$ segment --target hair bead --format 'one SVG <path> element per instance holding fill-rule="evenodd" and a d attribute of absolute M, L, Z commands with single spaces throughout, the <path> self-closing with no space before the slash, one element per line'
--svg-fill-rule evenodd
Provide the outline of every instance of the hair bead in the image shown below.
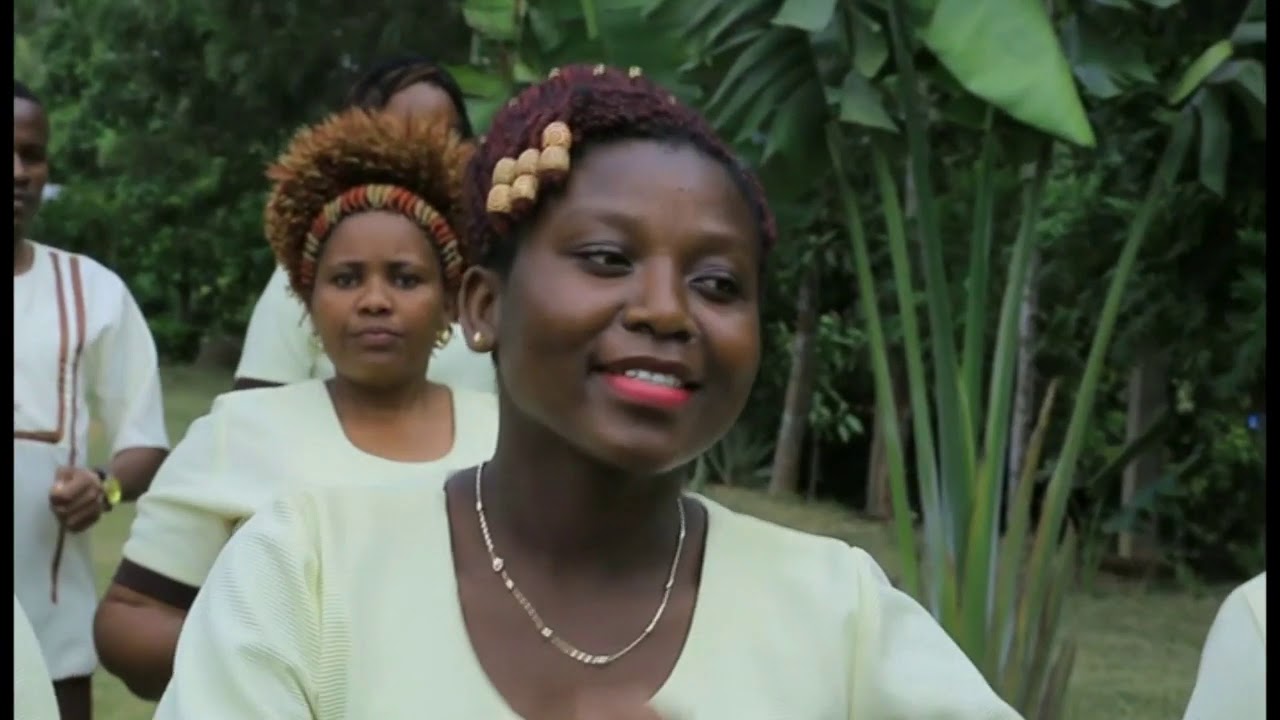
<path fill-rule="evenodd" d="M 553 145 L 544 149 L 540 155 L 538 165 L 538 172 L 567 172 L 570 167 L 570 157 L 568 149 L 562 146 Z"/>
<path fill-rule="evenodd" d="M 492 175 L 492 183 L 495 185 L 512 183 L 519 173 L 517 171 L 517 163 L 515 159 L 508 157 L 502 157 L 495 164 Z"/>
<path fill-rule="evenodd" d="M 531 175 L 537 172 L 540 154 L 540 150 L 533 148 L 529 148 L 521 152 L 515 162 L 515 173 L 517 177 L 524 175 Z"/>
<path fill-rule="evenodd" d="M 512 210 L 512 185 L 508 184 L 495 184 L 489 191 L 486 202 L 486 210 L 491 213 L 507 214 Z"/>
<path fill-rule="evenodd" d="M 556 121 L 547 125 L 542 132 L 542 145 L 544 149 L 552 147 L 558 147 L 569 148 L 572 143 L 572 133 L 568 125 L 561 121 Z"/>
<path fill-rule="evenodd" d="M 518 200 L 526 200 L 532 202 L 536 200 L 538 189 L 538 180 L 536 176 L 532 174 L 519 175 L 510 187 L 510 195 L 512 204 Z"/>

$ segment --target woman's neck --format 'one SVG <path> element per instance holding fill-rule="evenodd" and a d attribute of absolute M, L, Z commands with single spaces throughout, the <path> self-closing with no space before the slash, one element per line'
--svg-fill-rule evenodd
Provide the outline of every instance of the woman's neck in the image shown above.
<path fill-rule="evenodd" d="M 678 532 L 681 475 L 675 471 L 661 476 L 637 477 L 593 459 L 567 441 L 527 418 L 516 418 L 504 406 L 494 458 L 483 467 L 483 499 L 488 520 L 512 544 L 564 570 L 574 567 L 591 572 L 626 572 L 652 564 L 668 565 Z"/>
<path fill-rule="evenodd" d="M 31 268 L 33 263 L 34 251 L 29 242 L 24 239 L 15 239 L 14 252 L 14 271 L 15 277 L 21 275 Z"/>

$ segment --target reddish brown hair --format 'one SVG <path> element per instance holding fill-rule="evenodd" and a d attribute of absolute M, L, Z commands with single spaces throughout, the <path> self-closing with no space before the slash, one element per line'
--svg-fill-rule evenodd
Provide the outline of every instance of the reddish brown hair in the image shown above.
<path fill-rule="evenodd" d="M 516 231 L 535 217 L 545 198 L 563 190 L 568 173 L 551 169 L 537 173 L 537 195 L 534 202 L 516 202 L 507 213 L 491 213 L 486 209 L 496 163 L 503 158 L 516 158 L 529 148 L 541 149 L 544 129 L 555 121 L 565 123 L 572 133 L 572 155 L 579 158 L 590 146 L 628 139 L 646 139 L 689 144 L 723 165 L 740 189 L 758 223 L 761 246 L 766 254 L 776 240 L 776 224 L 755 174 L 742 166 L 702 116 L 635 70 L 628 72 L 602 66 L 574 65 L 555 70 L 548 79 L 524 90 L 497 113 L 484 140 L 467 168 L 463 189 L 468 228 L 466 241 L 468 261 L 505 272 L 515 254 Z"/>
<path fill-rule="evenodd" d="M 349 109 L 299 131 L 267 173 L 273 185 L 265 210 L 265 234 L 280 264 L 286 269 L 293 291 L 305 300 L 310 295 L 311 284 L 306 271 L 306 245 L 308 236 L 327 204 L 364 185 L 388 185 L 401 188 L 413 197 L 421 199 L 453 228 L 461 226 L 461 176 L 474 147 L 446 125 L 425 119 L 408 119 L 362 109 Z M 447 258 L 440 256 L 440 238 L 429 232 L 444 271 Z"/>

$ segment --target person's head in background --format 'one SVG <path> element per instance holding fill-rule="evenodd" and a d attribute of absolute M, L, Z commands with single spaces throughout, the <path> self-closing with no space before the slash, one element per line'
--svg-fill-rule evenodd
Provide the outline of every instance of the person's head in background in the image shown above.
<path fill-rule="evenodd" d="M 321 342 L 336 371 L 336 379 L 350 387 L 387 393 L 420 388 L 433 350 L 449 341 L 454 300 L 464 265 L 454 228 L 460 203 L 460 174 L 474 147 L 439 118 L 399 116 L 353 108 L 299 132 L 267 174 L 273 185 L 265 213 L 265 233 L 297 296 L 304 302 Z"/>
<path fill-rule="evenodd" d="M 461 89 L 453 76 L 442 66 L 422 56 L 406 55 L 387 60 L 369 69 L 351 87 L 345 99 L 346 106 L 391 112 L 396 115 L 444 118 L 465 138 L 470 139 L 474 134 Z"/>
<path fill-rule="evenodd" d="M 505 445 L 535 456 L 557 439 L 614 477 L 652 477 L 673 470 L 705 450 L 729 429 L 745 405 L 760 362 L 760 303 L 763 261 L 776 236 L 775 224 L 759 185 L 699 114 L 638 73 L 596 66 L 570 66 L 526 90 L 499 111 L 467 172 L 468 249 L 473 267 L 463 281 L 461 315 L 473 350 L 494 352 L 502 391 L 498 462 Z"/>
<path fill-rule="evenodd" d="M 41 102 L 27 86 L 15 79 L 14 112 L 14 226 L 15 262 L 30 224 L 40 206 L 49 171 L 47 156 L 50 130 L 47 115 Z"/>

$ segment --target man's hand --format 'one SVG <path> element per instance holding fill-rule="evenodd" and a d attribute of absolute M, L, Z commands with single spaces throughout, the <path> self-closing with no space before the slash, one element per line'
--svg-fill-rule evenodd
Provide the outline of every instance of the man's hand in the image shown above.
<path fill-rule="evenodd" d="M 85 468 L 63 466 L 57 470 L 53 487 L 50 493 L 50 504 L 53 512 L 64 526 L 72 532 L 81 532 L 94 525 L 104 512 L 104 493 L 101 481 L 96 472 Z"/>

